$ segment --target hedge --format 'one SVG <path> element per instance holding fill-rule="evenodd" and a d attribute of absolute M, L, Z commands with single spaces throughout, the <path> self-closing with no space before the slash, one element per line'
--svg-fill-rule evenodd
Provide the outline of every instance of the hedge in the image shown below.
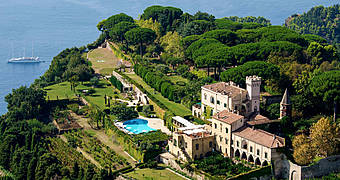
<path fill-rule="evenodd" d="M 114 86 L 122 92 L 123 88 L 123 85 L 115 76 L 111 76 L 110 79 L 110 81 L 112 84 Z"/>
<path fill-rule="evenodd" d="M 113 172 L 113 175 L 116 176 L 120 173 L 124 173 L 125 171 L 133 169 L 131 170 L 135 169 L 130 165 L 128 166 L 127 166 L 121 169 L 117 170 Z"/>
<path fill-rule="evenodd" d="M 164 79 L 165 75 L 155 72 L 150 68 L 144 65 L 136 64 L 135 63 L 134 69 L 135 73 L 143 79 L 146 83 L 159 92 L 161 92 L 162 96 L 169 99 L 171 101 L 178 102 L 181 100 L 181 96 L 179 91 L 178 90 L 181 86 L 173 84 L 171 81 Z"/>
<path fill-rule="evenodd" d="M 230 178 L 230 179 L 235 180 L 247 180 L 251 178 L 264 176 L 265 175 L 270 175 L 271 173 L 271 165 L 270 165 L 256 169 L 243 173 L 237 175 Z"/>

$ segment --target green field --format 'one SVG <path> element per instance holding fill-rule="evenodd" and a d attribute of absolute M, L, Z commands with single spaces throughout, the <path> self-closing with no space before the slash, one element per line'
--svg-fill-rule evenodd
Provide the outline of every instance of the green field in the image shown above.
<path fill-rule="evenodd" d="M 143 169 L 137 169 L 133 171 L 126 174 L 124 175 L 140 180 L 185 180 L 182 177 L 175 174 L 168 170 L 164 169 L 152 169 L 147 168 Z"/>
<path fill-rule="evenodd" d="M 175 113 L 175 115 L 181 116 L 190 115 L 191 113 L 191 112 L 188 108 L 181 104 L 170 101 L 166 98 L 161 95 L 162 94 L 152 88 L 143 81 L 143 79 L 138 76 L 139 75 L 128 73 L 130 74 L 125 74 L 132 79 L 140 85 L 147 91 L 151 94 L 161 102 L 171 111 Z"/>
<path fill-rule="evenodd" d="M 112 69 L 117 67 L 117 63 L 119 62 L 119 58 L 116 57 L 109 49 L 103 48 L 97 48 L 99 49 L 90 50 L 92 51 L 88 52 L 88 58 L 91 63 L 92 63 L 92 67 L 95 71 L 97 73 L 103 73 L 104 75 L 113 73 L 111 72 L 114 70 Z M 107 69 L 109 68 L 113 70 L 111 70 Z M 107 72 L 110 71 L 109 73 Z"/>
<path fill-rule="evenodd" d="M 115 95 L 114 93 L 115 91 L 119 91 L 112 86 L 110 86 L 110 83 L 105 80 L 100 80 L 100 82 L 101 86 L 99 87 L 94 88 L 95 92 L 94 94 L 86 96 L 84 96 L 86 100 L 90 103 L 98 106 L 103 109 L 105 108 L 105 102 L 104 97 L 105 95 L 113 97 Z M 44 88 L 47 92 L 47 99 L 53 100 L 57 100 L 57 95 L 59 100 L 64 99 L 68 99 L 75 98 L 74 92 L 70 90 L 70 83 L 68 82 L 63 82 L 61 83 L 49 86 L 45 88 Z M 79 93 L 83 90 L 92 88 L 93 87 L 89 86 L 88 81 L 83 84 L 84 85 L 80 84 L 76 87 L 76 92 Z M 117 93 L 118 97 L 122 99 L 121 94 Z"/>

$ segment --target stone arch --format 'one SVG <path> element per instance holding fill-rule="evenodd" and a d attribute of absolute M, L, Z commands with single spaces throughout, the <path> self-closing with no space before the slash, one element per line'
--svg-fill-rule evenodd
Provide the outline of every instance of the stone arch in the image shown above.
<path fill-rule="evenodd" d="M 240 153 L 238 149 L 235 151 L 235 157 L 240 157 Z"/>
<path fill-rule="evenodd" d="M 261 166 L 261 162 L 258 157 L 257 159 L 256 157 L 255 164 Z"/>
<path fill-rule="evenodd" d="M 241 145 L 242 150 L 243 149 L 247 149 L 248 145 L 247 141 L 246 140 L 242 140 Z"/>
<path fill-rule="evenodd" d="M 298 175 L 296 171 L 297 170 L 293 170 L 290 175 L 290 180 L 298 180 Z"/>
<path fill-rule="evenodd" d="M 262 166 L 267 166 L 268 164 L 269 163 L 265 160 L 262 164 Z"/>
<path fill-rule="evenodd" d="M 254 163 L 254 159 L 252 155 L 249 155 L 248 160 L 249 161 L 247 162 Z"/>
<path fill-rule="evenodd" d="M 247 156 L 245 152 L 243 152 L 241 158 L 242 159 L 243 159 L 247 160 Z"/>

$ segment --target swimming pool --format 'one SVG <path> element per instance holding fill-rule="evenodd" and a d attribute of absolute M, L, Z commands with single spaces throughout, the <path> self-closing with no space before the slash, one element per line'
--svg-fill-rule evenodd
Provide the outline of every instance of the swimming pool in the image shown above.
<path fill-rule="evenodd" d="M 145 133 L 147 132 L 156 130 L 157 129 L 150 128 L 148 125 L 148 121 L 143 119 L 134 119 L 126 121 L 122 124 L 124 125 L 126 130 L 135 134 Z"/>

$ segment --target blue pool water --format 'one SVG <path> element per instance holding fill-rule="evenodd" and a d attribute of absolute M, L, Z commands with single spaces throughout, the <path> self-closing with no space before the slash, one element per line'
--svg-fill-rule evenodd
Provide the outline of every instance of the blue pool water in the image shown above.
<path fill-rule="evenodd" d="M 145 133 L 147 132 L 156 130 L 157 129 L 150 128 L 148 125 L 148 121 L 143 119 L 134 119 L 126 121 L 123 124 L 125 125 L 125 129 L 126 129 L 131 132 L 135 134 Z"/>

